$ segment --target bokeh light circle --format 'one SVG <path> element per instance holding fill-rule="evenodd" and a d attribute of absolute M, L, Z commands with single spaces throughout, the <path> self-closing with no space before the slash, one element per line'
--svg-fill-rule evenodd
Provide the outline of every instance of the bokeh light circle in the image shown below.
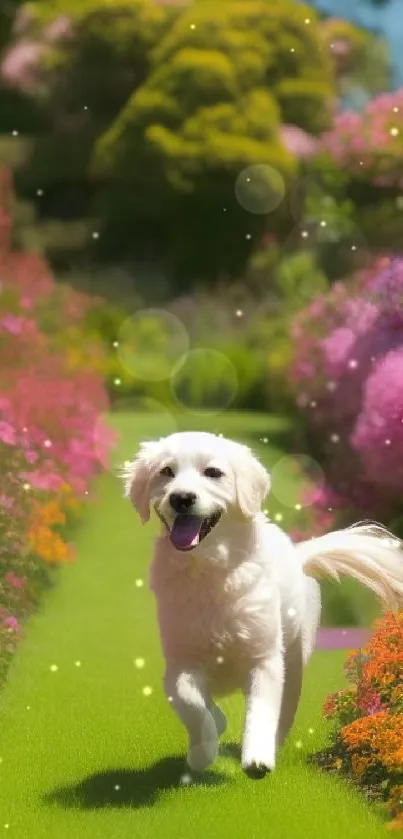
<path fill-rule="evenodd" d="M 304 454 L 282 457 L 271 470 L 271 488 L 270 492 L 283 506 L 291 509 L 297 507 L 310 507 L 315 503 L 317 492 L 324 488 L 325 476 L 321 467 L 315 460 Z"/>
<path fill-rule="evenodd" d="M 146 381 L 160 381 L 168 379 L 177 360 L 187 351 L 190 341 L 186 328 L 179 318 L 164 309 L 148 308 L 139 311 L 124 321 L 119 330 L 117 352 L 119 360 L 123 368 L 136 378 Z"/>
<path fill-rule="evenodd" d="M 104 412 L 99 415 L 95 424 L 93 437 L 94 449 L 97 458 L 105 470 L 113 475 L 118 476 L 125 461 L 132 460 L 138 449 L 141 440 L 154 439 L 172 434 L 178 430 L 177 420 L 163 404 L 150 397 L 123 397 L 114 403 L 114 411 Z M 138 422 L 141 415 L 142 422 Z"/>
<path fill-rule="evenodd" d="M 227 409 L 235 399 L 238 389 L 238 375 L 235 367 L 228 357 L 215 349 L 207 348 L 196 348 L 185 354 L 178 362 L 173 371 L 171 378 L 171 384 L 172 392 L 177 403 L 192 413 L 205 414 L 217 414 Z"/>
<path fill-rule="evenodd" d="M 279 172 L 272 167 L 265 164 L 256 164 L 242 170 L 238 176 L 235 185 L 235 192 L 237 200 L 242 207 L 249 212 L 255 214 L 265 214 L 274 211 L 280 204 L 283 200 L 285 195 L 285 185 L 284 180 Z"/>

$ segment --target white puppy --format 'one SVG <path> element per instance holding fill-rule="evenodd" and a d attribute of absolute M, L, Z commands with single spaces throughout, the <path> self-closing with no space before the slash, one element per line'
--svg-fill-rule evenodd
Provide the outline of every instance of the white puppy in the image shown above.
<path fill-rule="evenodd" d="M 150 575 L 151 587 L 157 599 L 159 627 L 166 666 L 164 684 L 166 695 L 187 730 L 189 739 L 187 762 L 193 770 L 203 770 L 216 759 L 219 737 L 226 729 L 226 718 L 213 699 L 242 688 L 247 703 L 242 748 L 242 767 L 250 777 L 260 778 L 275 767 L 276 751 L 292 726 L 300 695 L 303 666 L 313 651 L 320 617 L 320 588 L 313 576 L 350 575 L 372 589 L 389 608 L 397 608 L 403 597 L 403 544 L 378 524 L 365 523 L 296 545 L 259 510 L 270 487 L 269 474 L 246 446 L 208 433 L 186 432 L 142 444 L 138 457 L 124 470 L 126 492 L 144 523 L 148 521 L 152 505 L 163 525 L 156 547 Z"/>

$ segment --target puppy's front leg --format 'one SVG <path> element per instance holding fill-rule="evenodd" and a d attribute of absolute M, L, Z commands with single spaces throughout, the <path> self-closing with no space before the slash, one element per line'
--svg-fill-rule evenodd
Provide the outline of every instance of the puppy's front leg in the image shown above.
<path fill-rule="evenodd" d="M 271 657 L 261 662 L 250 672 L 246 687 L 246 714 L 243 738 L 242 753 L 242 767 L 248 776 L 255 779 L 262 778 L 275 767 L 276 745 L 276 735 L 280 714 L 284 676 L 284 665 L 282 653 L 278 652 Z"/>
<path fill-rule="evenodd" d="M 175 666 L 168 665 L 164 676 L 164 687 L 166 695 L 188 732 L 189 741 L 187 761 L 191 769 L 198 771 L 202 771 L 215 760 L 218 750 L 218 737 L 216 725 L 209 707 L 211 701 L 205 686 L 205 680 L 200 672 Z"/>

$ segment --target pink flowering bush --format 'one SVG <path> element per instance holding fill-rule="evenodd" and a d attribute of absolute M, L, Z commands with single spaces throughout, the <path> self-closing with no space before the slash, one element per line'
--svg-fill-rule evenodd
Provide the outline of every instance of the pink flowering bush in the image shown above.
<path fill-rule="evenodd" d="M 97 301 L 55 284 L 45 264 L 36 255 L 14 252 L 11 246 L 12 221 L 8 212 L 11 185 L 8 173 L 0 172 L 0 550 L 0 678 L 4 674 L 10 657 L 21 634 L 21 622 L 36 602 L 47 579 L 46 568 L 74 560 L 74 550 L 66 537 L 67 527 L 78 513 L 101 462 L 105 463 L 111 435 L 98 418 L 108 407 L 108 400 L 101 373 L 103 358 L 100 346 L 85 330 L 86 316 Z"/>
<path fill-rule="evenodd" d="M 401 188 L 403 184 L 403 176 L 401 163 L 403 151 L 403 89 L 390 93 L 383 93 L 368 102 L 361 113 L 351 111 L 340 113 L 336 116 L 331 130 L 323 134 L 319 146 L 320 151 L 331 158 L 334 163 L 353 178 L 371 183 L 376 186 Z"/>
<path fill-rule="evenodd" d="M 325 466 L 327 482 L 317 495 L 317 508 L 330 512 L 342 524 L 357 517 L 378 519 L 403 532 L 401 489 L 403 482 L 403 259 L 382 258 L 376 261 L 371 268 L 354 277 L 351 285 L 337 283 L 327 295 L 318 298 L 295 318 L 291 329 L 296 351 L 289 372 L 289 380 L 299 406 L 305 415 L 308 429 L 319 459 Z"/>

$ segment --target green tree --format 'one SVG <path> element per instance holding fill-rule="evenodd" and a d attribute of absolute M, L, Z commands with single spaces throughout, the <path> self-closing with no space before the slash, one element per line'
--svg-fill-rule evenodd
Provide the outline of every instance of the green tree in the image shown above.
<path fill-rule="evenodd" d="M 315 22 L 309 9 L 287 0 L 271 3 L 260 0 L 214 3 L 209 0 L 200 0 L 183 12 L 153 51 L 151 72 L 98 143 L 94 155 L 93 172 L 113 185 L 105 207 L 112 228 L 112 215 L 115 220 L 113 231 L 115 247 L 121 249 L 130 230 L 132 217 L 142 218 L 141 234 L 148 230 L 152 238 L 157 234 L 163 205 L 166 251 L 181 282 L 240 271 L 263 230 L 284 224 L 284 207 L 271 214 L 250 214 L 235 199 L 234 186 L 240 171 L 257 164 L 265 164 L 277 171 L 286 182 L 295 175 L 296 162 L 284 147 L 279 130 L 282 122 L 293 122 L 315 134 L 327 125 L 332 88 L 330 66 L 318 42 Z"/>
<path fill-rule="evenodd" d="M 48 115 L 48 128 L 35 138 L 34 149 L 19 181 L 27 193 L 39 185 L 44 189 L 43 212 L 68 218 L 81 213 L 97 217 L 102 234 L 96 248 L 101 259 L 162 258 L 181 288 L 195 280 L 238 274 L 265 229 L 280 231 L 287 222 L 287 203 L 275 200 L 280 178 L 286 187 L 297 171 L 297 162 L 285 147 L 280 133 L 281 123 L 293 123 L 316 135 L 329 124 L 333 87 L 332 62 L 321 44 L 317 20 L 311 8 L 290 0 L 196 0 L 187 6 L 165 6 L 138 0 L 45 0 L 36 6 L 35 31 L 48 31 L 49 22 L 67 14 L 71 26 L 67 35 L 49 44 L 40 62 L 36 93 Z M 272 195 L 273 212 L 249 213 L 235 197 L 235 183 L 241 172 L 258 163 L 267 166 L 264 184 L 256 187 Z"/>

